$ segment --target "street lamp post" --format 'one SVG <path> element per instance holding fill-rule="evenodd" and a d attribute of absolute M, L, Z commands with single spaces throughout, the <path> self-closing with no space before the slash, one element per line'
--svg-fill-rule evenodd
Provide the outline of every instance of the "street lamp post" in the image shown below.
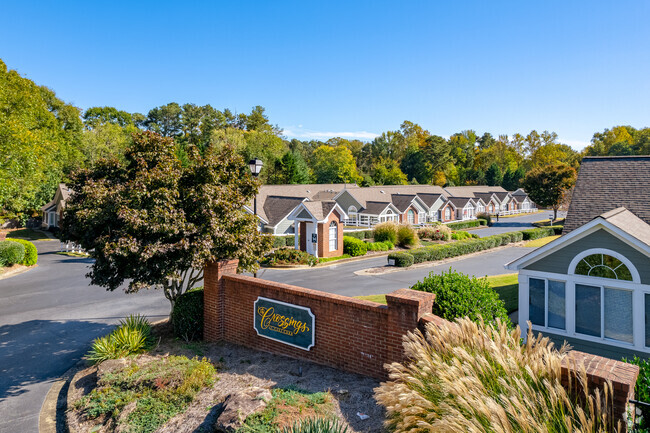
<path fill-rule="evenodd" d="M 259 159 L 255 158 L 249 161 L 249 167 L 253 176 L 256 178 L 258 177 L 260 173 L 263 166 L 263 162 Z M 254 201 L 254 214 L 257 218 L 257 201 L 256 196 L 255 194 Z"/>

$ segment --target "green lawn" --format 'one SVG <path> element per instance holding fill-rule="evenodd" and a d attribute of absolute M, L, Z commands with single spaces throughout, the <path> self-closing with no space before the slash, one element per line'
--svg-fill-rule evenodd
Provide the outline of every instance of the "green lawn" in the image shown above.
<path fill-rule="evenodd" d="M 500 298 L 504 301 L 507 312 L 510 313 L 518 309 L 518 274 L 516 273 L 486 277 L 491 287 L 496 291 Z M 382 304 L 386 304 L 386 300 L 385 295 L 370 295 L 368 296 L 359 296 L 355 298 L 359 299 L 366 300 Z"/>
<path fill-rule="evenodd" d="M 12 238 L 23 239 L 31 241 L 36 240 L 49 240 L 53 239 L 49 237 L 43 232 L 30 229 L 21 229 L 19 230 L 12 231 L 7 234 L 7 238 Z"/>
<path fill-rule="evenodd" d="M 530 241 L 529 241 L 523 245 L 526 247 L 535 247 L 537 248 L 543 246 L 560 237 L 560 235 L 552 235 L 554 236 L 549 236 Z"/>

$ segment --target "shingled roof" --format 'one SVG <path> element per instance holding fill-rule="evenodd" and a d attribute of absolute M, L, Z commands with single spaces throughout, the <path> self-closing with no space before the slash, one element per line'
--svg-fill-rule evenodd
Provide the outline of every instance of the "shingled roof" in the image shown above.
<path fill-rule="evenodd" d="M 508 193 L 502 186 L 498 186 L 472 185 L 470 186 L 462 186 L 448 187 L 444 188 L 445 194 L 448 198 L 450 196 L 459 197 L 476 197 L 477 194 L 494 193 Z"/>
<path fill-rule="evenodd" d="M 650 156 L 620 156 L 618 157 L 585 157 L 582 161 L 576 185 L 572 195 L 572 199 L 566 219 L 563 234 L 568 233 L 602 214 L 619 207 L 625 207 L 646 223 L 650 224 Z"/>

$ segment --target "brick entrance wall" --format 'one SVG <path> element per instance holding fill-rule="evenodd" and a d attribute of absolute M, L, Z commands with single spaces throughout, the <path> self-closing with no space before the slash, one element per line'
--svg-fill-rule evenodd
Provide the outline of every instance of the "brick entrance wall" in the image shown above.
<path fill-rule="evenodd" d="M 237 264 L 235 260 L 208 264 L 204 270 L 204 339 L 210 342 L 225 341 L 260 350 L 306 360 L 348 371 L 382 379 L 388 378 L 383 364 L 404 361 L 403 336 L 409 331 L 423 328 L 429 323 L 444 325 L 449 323 L 431 313 L 435 295 L 401 288 L 386 296 L 387 306 L 375 303 L 236 274 Z M 307 351 L 259 336 L 254 329 L 254 302 L 259 296 L 310 308 L 315 317 L 315 346 Z M 625 420 L 627 401 L 634 396 L 634 387 L 639 371 L 637 366 L 572 350 L 569 357 L 583 362 L 586 368 L 590 388 L 602 387 L 603 383 L 610 381 L 613 387 L 614 420 Z M 573 372 L 570 362 L 566 372 L 567 377 Z"/>

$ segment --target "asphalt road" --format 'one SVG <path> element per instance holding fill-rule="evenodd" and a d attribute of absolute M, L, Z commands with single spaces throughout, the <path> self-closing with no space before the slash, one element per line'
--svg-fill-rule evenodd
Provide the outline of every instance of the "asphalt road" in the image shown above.
<path fill-rule="evenodd" d="M 93 339 L 109 332 L 119 320 L 132 313 L 144 314 L 154 321 L 169 315 L 169 303 L 159 291 L 144 291 L 130 296 L 120 291 L 110 292 L 95 286 L 90 286 L 85 276 L 90 260 L 55 254 L 59 246 L 59 241 L 40 241 L 35 243 L 39 251 L 38 267 L 20 275 L 0 280 L 0 433 L 38 432 L 38 416 L 45 397 L 52 383 L 77 362 L 87 351 Z"/>

